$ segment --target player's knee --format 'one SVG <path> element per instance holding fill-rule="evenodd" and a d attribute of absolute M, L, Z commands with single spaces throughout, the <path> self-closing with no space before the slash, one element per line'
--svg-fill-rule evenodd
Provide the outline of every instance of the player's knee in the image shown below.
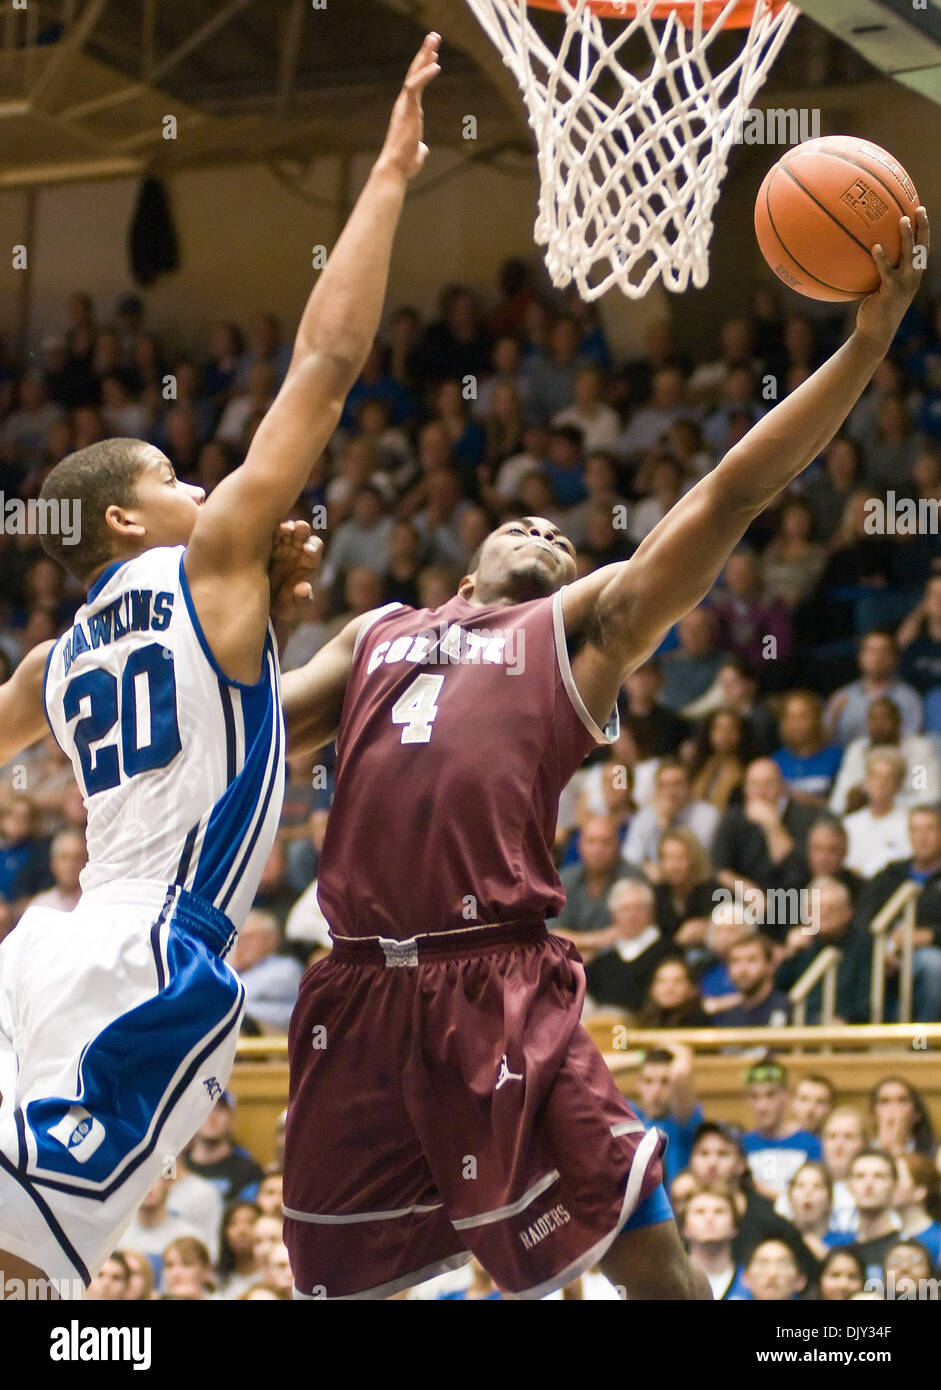
<path fill-rule="evenodd" d="M 695 1271 L 684 1251 L 674 1253 L 660 1265 L 642 1272 L 632 1283 L 634 1287 L 628 1287 L 628 1296 L 633 1299 L 667 1301 L 694 1301 L 700 1296 L 697 1288 Z"/>
<path fill-rule="evenodd" d="M 670 1222 L 623 1232 L 602 1262 L 602 1269 L 608 1279 L 630 1300 L 691 1301 L 708 1297 L 708 1282 L 704 1294 L 696 1271 L 686 1253 L 674 1224 Z"/>

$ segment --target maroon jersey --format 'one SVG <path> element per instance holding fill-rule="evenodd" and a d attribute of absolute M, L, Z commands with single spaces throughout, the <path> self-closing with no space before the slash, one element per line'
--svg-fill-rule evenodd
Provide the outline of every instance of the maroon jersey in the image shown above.
<path fill-rule="evenodd" d="M 511 606 L 474 606 L 458 596 L 434 611 L 390 605 L 360 628 L 339 724 L 335 794 L 326 831 L 318 884 L 318 901 L 336 936 L 408 939 L 419 934 L 557 915 L 565 900 L 552 855 L 560 793 L 594 744 L 611 741 L 586 710 L 573 682 L 566 648 L 560 591 L 549 597 Z"/>

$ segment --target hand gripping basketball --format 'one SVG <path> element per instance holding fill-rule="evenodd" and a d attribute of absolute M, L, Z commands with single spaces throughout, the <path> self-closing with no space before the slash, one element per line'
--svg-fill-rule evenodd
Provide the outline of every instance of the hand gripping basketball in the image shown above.
<path fill-rule="evenodd" d="M 433 32 L 427 35 L 421 48 L 410 66 L 404 85 L 394 106 L 386 139 L 379 162 L 394 166 L 409 179 L 419 172 L 429 151 L 422 139 L 423 131 L 422 94 L 429 83 L 440 71 L 438 56 L 441 40 L 440 34 Z"/>
<path fill-rule="evenodd" d="M 916 293 L 922 277 L 924 261 L 930 248 L 930 227 L 927 212 L 922 205 L 916 211 L 916 224 L 914 228 L 908 216 L 900 219 L 901 250 L 897 267 L 890 263 L 881 244 L 873 246 L 871 253 L 881 278 L 879 288 L 862 302 L 857 317 L 857 331 L 888 348 L 908 307 Z M 924 255 L 916 258 L 916 248 L 924 248 Z"/>

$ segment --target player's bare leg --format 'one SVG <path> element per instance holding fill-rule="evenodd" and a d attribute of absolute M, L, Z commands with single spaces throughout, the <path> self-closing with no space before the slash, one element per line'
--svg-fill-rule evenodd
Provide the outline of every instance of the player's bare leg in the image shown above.
<path fill-rule="evenodd" d="M 606 1278 L 618 1289 L 623 1289 L 629 1300 L 688 1301 L 712 1301 L 712 1293 L 705 1275 L 689 1261 L 674 1221 L 665 1221 L 644 1227 L 622 1231 L 599 1264 Z"/>
<path fill-rule="evenodd" d="M 29 1281 L 42 1281 L 44 1288 L 43 1298 L 50 1300 L 57 1300 L 59 1296 L 54 1285 L 43 1270 L 8 1252 L 0 1250 L 0 1285 L 8 1285 L 12 1279 L 21 1280 L 28 1289 Z"/>

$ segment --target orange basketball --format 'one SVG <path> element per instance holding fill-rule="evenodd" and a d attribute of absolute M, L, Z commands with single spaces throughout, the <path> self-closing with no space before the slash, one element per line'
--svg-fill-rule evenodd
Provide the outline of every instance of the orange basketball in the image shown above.
<path fill-rule="evenodd" d="M 879 278 L 869 248 L 881 243 L 891 263 L 897 264 L 900 251 L 899 218 L 907 214 L 914 222 L 919 200 L 913 182 L 903 167 L 887 151 L 861 138 L 831 136 L 807 141 L 791 149 L 770 169 L 759 190 L 755 211 L 755 227 L 760 250 L 777 276 L 787 285 L 807 297 L 831 302 L 860 299 L 878 288 Z"/>

